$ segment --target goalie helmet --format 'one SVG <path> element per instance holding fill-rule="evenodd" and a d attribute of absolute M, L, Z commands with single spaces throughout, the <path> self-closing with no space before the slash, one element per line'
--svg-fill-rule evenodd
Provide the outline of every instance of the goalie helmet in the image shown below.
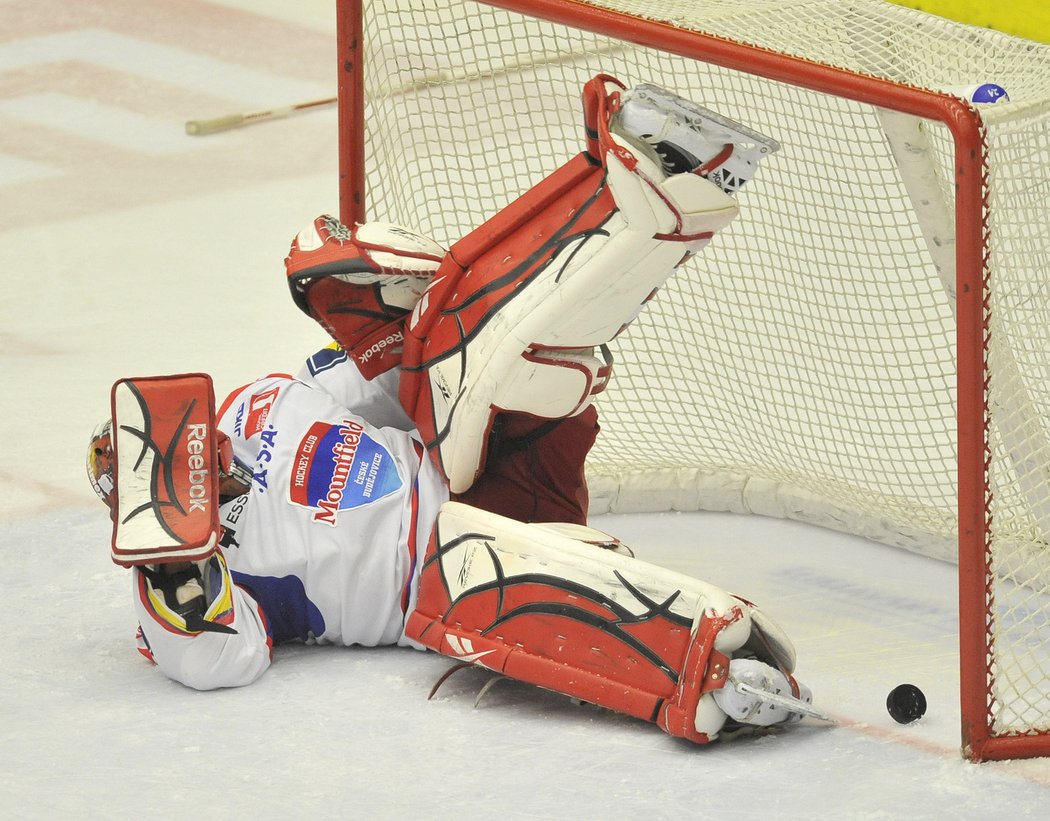
<path fill-rule="evenodd" d="M 115 504 L 114 458 L 111 433 L 111 420 L 106 419 L 97 426 L 91 436 L 87 453 L 87 475 L 92 488 L 102 501 L 114 512 Z"/>

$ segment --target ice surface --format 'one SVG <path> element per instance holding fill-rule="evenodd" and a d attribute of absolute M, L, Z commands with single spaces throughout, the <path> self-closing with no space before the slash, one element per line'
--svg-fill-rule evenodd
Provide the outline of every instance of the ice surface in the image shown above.
<path fill-rule="evenodd" d="M 719 584 L 761 604 L 794 637 L 800 674 L 839 726 L 808 722 L 776 736 L 702 748 L 669 737 L 649 725 L 511 682 L 500 682 L 474 707 L 488 674 L 472 669 L 455 674 L 428 703 L 427 692 L 450 663 L 436 656 L 400 649 L 278 647 L 272 669 L 249 689 L 199 694 L 166 680 L 134 651 L 130 577 L 107 558 L 108 522 L 82 476 L 85 439 L 107 408 L 109 387 L 120 376 L 203 370 L 212 373 L 220 392 L 267 372 L 291 370 L 326 338 L 287 298 L 281 262 L 292 234 L 320 212 L 337 210 L 335 114 L 328 109 L 201 139 L 181 135 L 184 120 L 256 108 L 272 82 L 273 106 L 334 87 L 330 2 L 237 3 L 9 0 L 0 41 L 0 169 L 15 169 L 0 178 L 0 264 L 5 286 L 0 318 L 4 444 L 0 452 L 0 626 L 0 818 L 114 818 L 226 816 L 237 818 L 858 818 L 1037 817 L 1050 795 L 1050 760 L 973 765 L 960 759 L 955 567 L 795 523 L 715 514 L 604 516 L 593 523 L 632 545 L 640 557 Z M 251 77 L 240 100 L 230 88 L 165 81 L 114 59 L 94 64 L 87 46 L 74 61 L 26 59 L 18 43 L 70 33 L 102 49 L 119 35 L 170 60 L 181 52 L 188 68 L 218 60 Z M 922 687 L 931 707 L 918 725 L 898 727 L 885 712 L 885 694 L 903 680 Z M 113 109 L 124 110 L 120 137 L 107 139 Z M 141 137 L 156 144 L 135 146 L 127 130 L 147 121 Z M 63 125 L 62 100 L 78 100 Z"/>

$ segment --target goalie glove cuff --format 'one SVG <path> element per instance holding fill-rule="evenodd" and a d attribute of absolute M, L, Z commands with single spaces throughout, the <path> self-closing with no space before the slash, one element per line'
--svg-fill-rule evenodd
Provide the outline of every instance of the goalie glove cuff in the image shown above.
<path fill-rule="evenodd" d="M 217 555 L 201 561 L 175 565 L 138 565 L 147 589 L 146 593 L 151 603 L 149 610 L 157 620 L 166 624 L 169 630 L 188 633 L 215 632 L 235 635 L 237 631 L 222 621 L 228 619 L 231 609 L 227 602 L 229 582 L 224 560 Z"/>

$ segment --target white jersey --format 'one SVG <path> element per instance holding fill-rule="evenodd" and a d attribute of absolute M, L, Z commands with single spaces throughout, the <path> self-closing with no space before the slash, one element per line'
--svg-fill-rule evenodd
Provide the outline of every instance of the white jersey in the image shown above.
<path fill-rule="evenodd" d="M 274 374 L 235 391 L 219 410 L 218 425 L 232 440 L 236 459 L 253 470 L 249 493 L 221 506 L 221 557 L 228 571 L 207 580 L 212 604 L 206 617 L 237 630 L 237 634 L 183 632 L 172 626 L 139 577 L 136 596 L 144 650 L 171 677 L 201 689 L 248 683 L 268 667 L 271 644 L 296 639 L 310 642 L 372 645 L 404 643 L 403 626 L 413 601 L 416 561 L 422 559 L 438 509 L 449 493 L 397 399 L 397 370 L 366 382 L 342 350 L 332 347 L 313 355 L 297 378 Z"/>

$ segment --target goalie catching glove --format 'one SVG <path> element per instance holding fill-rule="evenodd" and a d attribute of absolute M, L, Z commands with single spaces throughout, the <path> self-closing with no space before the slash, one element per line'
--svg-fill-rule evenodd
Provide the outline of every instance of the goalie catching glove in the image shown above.
<path fill-rule="evenodd" d="M 404 227 L 387 223 L 369 223 L 348 228 L 330 216 L 321 215 L 295 237 L 285 263 L 292 298 L 300 309 L 320 323 L 351 356 L 364 376 L 370 379 L 400 364 L 403 343 L 402 320 L 414 306 L 430 282 L 445 252 L 437 243 Z"/>

